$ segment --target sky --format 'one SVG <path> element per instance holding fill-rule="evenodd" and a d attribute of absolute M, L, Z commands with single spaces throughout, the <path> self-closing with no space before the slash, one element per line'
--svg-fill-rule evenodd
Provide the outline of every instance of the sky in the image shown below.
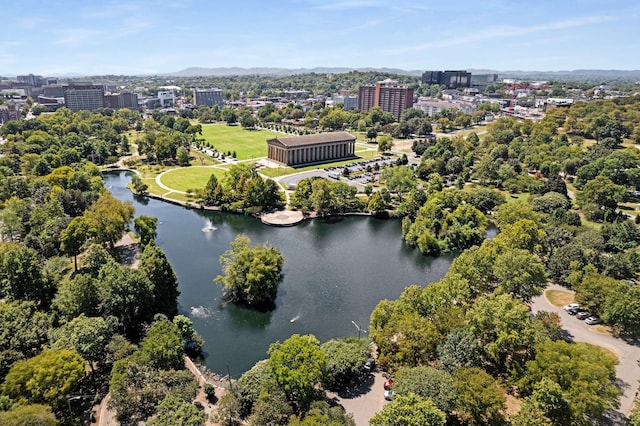
<path fill-rule="evenodd" d="M 640 70 L 640 2 L 633 0 L 356 0 L 34 0 L 28 2 L 3 0 L 0 12 L 0 75 L 35 74 L 46 76 L 74 73 L 89 75 L 134 75 L 168 73 L 191 67 L 260 67 L 311 68 L 315 67 L 392 68 L 412 70 L 475 69 L 542 71 L 585 69 Z"/>

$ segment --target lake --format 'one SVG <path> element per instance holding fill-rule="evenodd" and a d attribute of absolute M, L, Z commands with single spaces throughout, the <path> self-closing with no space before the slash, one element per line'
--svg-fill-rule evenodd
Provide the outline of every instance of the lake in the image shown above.
<path fill-rule="evenodd" d="M 238 377 L 258 361 L 267 357 L 267 349 L 272 342 L 285 340 L 292 334 L 314 334 L 322 343 L 333 338 L 359 335 L 352 321 L 366 331 L 372 310 L 381 299 L 396 299 L 405 287 L 412 284 L 424 286 L 445 276 L 454 256 L 450 254 L 435 258 L 422 256 L 417 249 L 411 249 L 402 242 L 401 221 L 358 216 L 327 220 L 308 220 L 297 226 L 281 228 L 264 225 L 257 218 L 227 213 L 193 210 L 149 198 L 134 196 L 126 186 L 131 178 L 124 172 L 104 174 L 105 185 L 120 201 L 132 201 L 138 215 L 158 217 L 157 243 L 166 254 L 179 279 L 179 311 L 192 319 L 196 330 L 205 340 L 205 365 L 213 371 L 226 374 L 228 367 L 233 377 Z M 218 257 L 230 247 L 230 243 L 238 234 L 247 234 L 253 243 L 268 243 L 279 248 L 285 258 L 283 279 L 280 285 L 275 309 L 270 312 L 258 312 L 223 302 L 219 288 L 212 280 L 222 273 Z"/>

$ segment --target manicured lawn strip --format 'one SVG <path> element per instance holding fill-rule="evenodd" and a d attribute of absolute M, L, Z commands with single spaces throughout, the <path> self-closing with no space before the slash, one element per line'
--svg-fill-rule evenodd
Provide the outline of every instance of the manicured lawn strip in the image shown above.
<path fill-rule="evenodd" d="M 235 151 L 237 159 L 241 160 L 254 158 L 267 157 L 267 140 L 282 135 L 278 133 L 260 130 L 245 130 L 240 126 L 229 126 L 225 124 L 206 124 L 202 126 L 204 139 L 212 144 L 218 151 L 226 153 Z"/>
<path fill-rule="evenodd" d="M 551 304 L 557 307 L 561 307 L 574 302 L 574 294 L 570 292 L 566 291 L 558 290 L 546 290 L 545 295 Z"/>
<path fill-rule="evenodd" d="M 180 191 L 184 191 L 200 189 L 204 187 L 212 174 L 215 174 L 218 179 L 221 180 L 225 174 L 225 171 L 221 169 L 209 167 L 188 167 L 186 168 L 182 168 L 174 169 L 162 175 L 161 180 L 163 184 L 173 189 Z"/>
<path fill-rule="evenodd" d="M 288 167 L 281 167 L 277 168 L 265 168 L 260 170 L 259 173 L 269 177 L 274 178 L 289 175 L 298 172 L 299 170 Z"/>

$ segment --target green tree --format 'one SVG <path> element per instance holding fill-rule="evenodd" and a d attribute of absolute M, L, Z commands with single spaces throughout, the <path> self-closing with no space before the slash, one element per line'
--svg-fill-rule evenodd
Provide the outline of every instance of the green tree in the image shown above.
<path fill-rule="evenodd" d="M 78 384 L 84 373 L 85 360 L 74 351 L 66 350 L 51 350 L 26 360 L 16 362 L 9 371 L 2 386 L 2 390 L 4 394 L 18 401 L 49 405 L 57 410 L 61 409 L 66 406 L 66 397 Z"/>
<path fill-rule="evenodd" d="M 358 378 L 361 371 L 362 367 L 370 356 L 370 348 L 367 339 L 347 338 L 333 339 L 321 345 L 321 350 L 326 354 L 326 367 L 325 386 L 328 388 L 342 388 L 348 385 Z"/>
<path fill-rule="evenodd" d="M 4 412 L 0 411 L 0 424 L 7 426 L 57 426 L 59 423 L 49 406 L 40 404 L 29 404 L 27 405 L 21 405 L 11 410 Z"/>
<path fill-rule="evenodd" d="M 355 422 L 352 415 L 346 413 L 344 409 L 340 406 L 331 407 L 326 401 L 316 401 L 313 402 L 309 411 L 304 414 L 304 418 L 302 420 L 297 416 L 295 415 L 290 418 L 287 426 L 355 426 Z"/>
<path fill-rule="evenodd" d="M 47 340 L 47 333 L 50 326 L 46 313 L 38 310 L 34 302 L 29 301 L 0 303 L 0 381 L 5 376 L 11 366 L 17 361 L 32 357 L 39 353 Z"/>
<path fill-rule="evenodd" d="M 107 325 L 103 318 L 99 317 L 87 317 L 83 314 L 77 317 L 52 332 L 52 349 L 68 349 L 73 350 L 85 359 L 92 371 L 95 371 L 94 363 L 103 363 L 106 359 L 106 347 L 109 341 L 110 337 Z"/>
<path fill-rule="evenodd" d="M 107 243 L 111 248 L 121 237 L 127 224 L 133 219 L 134 209 L 130 202 L 124 203 L 116 199 L 109 193 L 104 193 L 97 199 L 85 213 L 85 217 L 90 221 L 91 227 L 97 242 L 102 243 Z"/>
<path fill-rule="evenodd" d="M 372 195 L 367 207 L 370 212 L 375 214 L 383 212 L 387 209 L 387 204 L 382 197 L 379 190 Z"/>
<path fill-rule="evenodd" d="M 42 272 L 41 265 L 41 260 L 38 255 L 34 250 L 24 246 L 19 246 L 0 254 L 0 285 L 5 296 L 9 301 L 22 300 L 30 300 L 35 302 L 46 309 L 53 298 L 54 284 L 45 279 Z"/>
<path fill-rule="evenodd" d="M 482 348 L 473 334 L 467 329 L 461 328 L 449 334 L 444 342 L 437 347 L 439 362 L 439 367 L 451 373 L 457 368 L 462 367 L 466 368 L 482 366 Z"/>
<path fill-rule="evenodd" d="M 148 244 L 143 251 L 140 259 L 139 270 L 148 278 L 152 285 L 153 289 L 153 312 L 165 314 L 170 318 L 177 314 L 177 299 L 180 293 L 178 289 L 178 284 L 176 275 L 170 263 L 165 254 L 159 247 L 154 244 Z"/>
<path fill-rule="evenodd" d="M 257 362 L 253 367 L 242 375 L 236 384 L 234 391 L 239 403 L 239 414 L 243 417 L 248 416 L 252 411 L 254 405 L 258 400 L 261 391 L 267 384 L 271 371 L 270 366 L 267 360 L 263 360 Z"/>
<path fill-rule="evenodd" d="M 146 245 L 157 237 L 157 223 L 158 221 L 156 217 L 142 215 L 134 219 L 134 228 L 140 239 L 142 244 Z"/>
<path fill-rule="evenodd" d="M 393 401 L 385 405 L 382 411 L 374 415 L 370 422 L 371 426 L 444 426 L 446 423 L 446 415 L 429 399 L 424 398 L 412 393 L 408 395 L 399 395 L 395 397 Z"/>
<path fill-rule="evenodd" d="M 182 338 L 176 325 L 166 320 L 160 320 L 154 322 L 148 330 L 144 338 L 140 344 L 140 348 L 138 352 L 140 362 L 156 369 L 165 370 L 178 370 L 184 368 L 184 355 Z"/>
<path fill-rule="evenodd" d="M 169 394 L 160 402 L 157 408 L 157 412 L 155 417 L 147 423 L 150 426 L 173 426 L 177 425 L 186 426 L 200 426 L 205 424 L 205 413 L 189 401 L 185 401 L 177 395 Z"/>
<path fill-rule="evenodd" d="M 634 285 L 630 285 L 626 283 L 620 283 L 610 290 L 606 296 L 604 305 L 601 310 L 601 314 L 604 321 L 608 324 L 626 334 L 634 336 L 640 335 L 640 288 Z"/>
<path fill-rule="evenodd" d="M 485 352 L 486 361 L 491 362 L 499 369 L 508 369 L 513 364 L 522 366 L 527 359 L 531 357 L 536 339 L 536 333 L 529 319 L 529 310 L 527 305 L 506 294 L 494 296 L 478 298 L 466 315 L 470 331 L 477 337 Z"/>
<path fill-rule="evenodd" d="M 178 164 L 179 165 L 184 167 L 190 165 L 190 158 L 188 149 L 183 146 L 179 146 L 177 149 L 176 154 L 176 160 Z"/>
<path fill-rule="evenodd" d="M 381 179 L 386 185 L 389 190 L 397 194 L 400 200 L 402 200 L 402 195 L 414 189 L 416 185 L 416 179 L 413 170 L 407 167 L 400 166 L 398 167 L 389 167 L 384 169 L 382 173 Z"/>
<path fill-rule="evenodd" d="M 249 418 L 249 424 L 256 425 L 286 425 L 290 416 L 293 412 L 293 409 L 289 402 L 285 393 L 281 388 L 274 384 L 274 385 L 268 388 L 264 388 L 260 393 L 259 397 L 253 409 L 252 415 Z"/>
<path fill-rule="evenodd" d="M 153 315 L 152 309 L 153 303 L 153 285 L 141 270 L 134 270 L 111 261 L 102 267 L 99 272 L 96 285 L 99 302 L 98 310 L 103 317 L 113 316 L 119 320 L 128 337 L 135 341 L 139 334 L 141 328 L 144 323 L 150 321 Z"/>
<path fill-rule="evenodd" d="M 498 282 L 497 290 L 497 294 L 508 294 L 515 298 L 527 303 L 531 301 L 532 298 L 541 294 L 547 283 L 546 274 L 544 266 L 537 256 L 523 249 L 507 250 L 496 257 L 494 268 L 494 272 Z"/>
<path fill-rule="evenodd" d="M 313 335 L 302 335 L 294 334 L 282 343 L 278 342 L 271 344 L 268 351 L 270 367 L 278 384 L 282 389 L 291 403 L 300 411 L 305 411 L 315 396 L 315 386 L 324 379 L 326 371 L 326 355 L 320 348 L 318 340 Z"/>
<path fill-rule="evenodd" d="M 381 135 L 378 139 L 378 151 L 384 153 L 392 149 L 393 145 L 393 138 L 389 135 L 384 134 L 386 135 Z"/>
<path fill-rule="evenodd" d="M 209 178 L 204 188 L 203 193 L 203 200 L 206 205 L 213 205 L 218 204 L 222 201 L 220 198 L 220 193 L 217 189 L 219 185 L 218 179 L 214 173 L 212 173 Z"/>
<path fill-rule="evenodd" d="M 426 399 L 431 399 L 440 410 L 448 414 L 455 408 L 456 396 L 453 384 L 453 377 L 448 372 L 427 366 L 420 366 L 412 368 L 401 368 L 396 374 L 393 389 L 397 395 L 406 395 L 415 394 Z"/>
<path fill-rule="evenodd" d="M 586 183 L 582 191 L 577 194 L 577 200 L 590 219 L 601 219 L 603 215 L 602 211 L 614 212 L 620 202 L 625 201 L 627 196 L 627 191 L 624 186 L 615 184 L 611 179 L 599 175 Z M 597 208 L 589 208 L 590 205 L 593 205 Z"/>
<path fill-rule="evenodd" d="M 226 297 L 233 302 L 246 304 L 250 306 L 267 305 L 272 304 L 276 297 L 284 259 L 277 248 L 258 244 L 252 247 L 249 237 L 240 234 L 231 244 L 231 248 L 220 256 L 220 261 L 225 275 L 216 277 L 215 282 L 222 286 Z"/>
<path fill-rule="evenodd" d="M 60 233 L 61 250 L 66 254 L 74 257 L 74 270 L 77 271 L 77 255 L 81 253 L 84 246 L 90 235 L 90 224 L 85 217 L 79 216 L 74 218 L 64 230 Z"/>
<path fill-rule="evenodd" d="M 84 314 L 89 317 L 98 315 L 98 306 L 99 302 L 96 284 L 93 278 L 90 274 L 77 274 L 72 278 L 64 279 L 60 284 L 53 302 L 53 308 L 59 316 L 60 320 L 64 322 L 69 321 L 78 316 Z"/>
<path fill-rule="evenodd" d="M 454 372 L 454 388 L 458 396 L 457 405 L 457 412 L 459 417 L 467 424 L 476 426 L 489 425 L 498 425 L 504 422 L 502 411 L 504 410 L 506 398 L 505 395 L 506 390 L 502 384 L 494 379 L 484 371 L 477 368 L 460 368 Z"/>
<path fill-rule="evenodd" d="M 561 390 L 563 400 L 568 404 L 572 422 L 579 424 L 590 419 L 600 419 L 607 410 L 618 406 L 618 398 L 621 392 L 615 385 L 615 366 L 618 362 L 615 356 L 608 351 L 595 346 L 582 343 L 568 343 L 561 340 L 544 342 L 538 346 L 535 358 L 527 363 L 525 376 L 519 384 L 525 396 L 535 392 L 536 384 L 545 379 L 557 384 Z"/>

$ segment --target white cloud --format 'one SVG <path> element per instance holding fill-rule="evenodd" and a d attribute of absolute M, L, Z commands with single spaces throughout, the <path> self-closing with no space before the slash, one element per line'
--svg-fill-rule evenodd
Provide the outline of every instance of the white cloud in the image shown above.
<path fill-rule="evenodd" d="M 558 21 L 525 27 L 526 26 L 496 26 L 477 31 L 471 34 L 449 38 L 445 37 L 439 40 L 383 51 L 387 54 L 401 54 L 428 50 L 433 48 L 448 47 L 464 44 L 471 42 L 483 40 L 508 38 L 543 32 L 573 28 L 613 21 L 615 19 L 610 16 L 588 16 L 574 19 Z"/>
<path fill-rule="evenodd" d="M 341 11 L 353 9 L 376 7 L 380 6 L 380 2 L 376 1 L 368 0 L 353 0 L 351 1 L 339 1 L 331 3 L 327 2 L 319 5 L 313 8 L 317 10 L 330 11 Z"/>

